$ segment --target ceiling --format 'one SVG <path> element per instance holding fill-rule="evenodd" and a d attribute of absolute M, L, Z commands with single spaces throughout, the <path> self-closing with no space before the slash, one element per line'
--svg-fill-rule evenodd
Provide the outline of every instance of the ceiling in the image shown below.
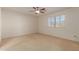
<path fill-rule="evenodd" d="M 35 10 L 31 7 L 5 7 L 5 9 L 7 9 L 15 11 L 26 14 L 36 15 L 37 16 L 37 14 L 35 14 L 33 11 Z M 49 14 L 55 12 L 63 10 L 68 8 L 70 7 L 43 7 L 47 9 L 45 10 L 47 10 L 45 14 L 40 14 L 42 13 L 38 14 L 38 17 L 40 15 L 42 15 Z"/>

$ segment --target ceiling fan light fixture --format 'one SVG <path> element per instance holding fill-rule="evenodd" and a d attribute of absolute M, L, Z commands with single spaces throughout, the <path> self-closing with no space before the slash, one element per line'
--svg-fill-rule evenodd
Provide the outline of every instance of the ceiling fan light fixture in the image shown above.
<path fill-rule="evenodd" d="M 38 10 L 36 10 L 35 13 L 39 14 L 41 12 Z"/>
<path fill-rule="evenodd" d="M 33 7 L 35 14 L 44 13 L 46 12 L 46 8 L 40 7 Z"/>

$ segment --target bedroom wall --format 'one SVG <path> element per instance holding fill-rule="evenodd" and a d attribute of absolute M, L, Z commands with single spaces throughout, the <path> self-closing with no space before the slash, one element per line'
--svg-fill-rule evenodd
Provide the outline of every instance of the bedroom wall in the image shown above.
<path fill-rule="evenodd" d="M 70 40 L 79 41 L 79 8 L 71 8 L 69 9 L 65 9 L 67 10 L 60 11 L 53 13 L 43 16 L 40 16 L 39 19 L 38 24 L 39 22 L 39 33 L 41 33 L 55 36 L 65 38 Z M 53 16 L 58 16 L 59 15 L 65 15 L 65 23 L 64 28 L 52 28 L 48 27 L 48 17 Z"/>
<path fill-rule="evenodd" d="M 60 11 L 53 13 L 43 16 L 38 16 L 40 17 L 24 14 L 20 13 L 9 10 L 6 10 L 4 7 L 2 10 L 2 16 L 1 14 L 2 18 L 2 34 L 1 32 L 2 38 L 6 38 L 16 36 L 28 34 L 33 33 L 41 33 L 55 36 L 69 39 L 70 40 L 79 41 L 79 25 L 78 27 L 79 23 L 79 8 L 72 8 L 61 11 Z M 52 28 L 48 27 L 48 17 L 53 16 L 57 16 L 58 15 L 65 15 L 65 23 L 64 28 Z"/>
<path fill-rule="evenodd" d="M 22 35 L 33 33 L 37 33 L 37 17 L 35 16 L 30 15 L 26 14 L 19 13 L 14 11 L 3 8 L 2 9 L 2 38 L 6 38 L 11 37 Z"/>
<path fill-rule="evenodd" d="M 1 41 L 1 7 L 0 9 L 0 43 Z"/>

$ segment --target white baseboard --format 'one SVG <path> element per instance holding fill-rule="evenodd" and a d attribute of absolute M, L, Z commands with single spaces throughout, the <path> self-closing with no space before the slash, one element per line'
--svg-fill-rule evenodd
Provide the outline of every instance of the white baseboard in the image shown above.
<path fill-rule="evenodd" d="M 79 40 L 73 39 L 74 38 L 62 37 L 58 36 L 49 34 L 43 33 L 39 33 L 42 34 L 52 36 L 62 39 L 68 40 L 76 42 L 79 42 Z"/>

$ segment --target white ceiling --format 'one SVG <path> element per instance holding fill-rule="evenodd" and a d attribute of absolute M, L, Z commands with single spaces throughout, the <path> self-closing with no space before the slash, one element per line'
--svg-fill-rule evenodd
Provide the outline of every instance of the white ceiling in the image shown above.
<path fill-rule="evenodd" d="M 31 7 L 7 7 L 4 9 L 7 9 L 15 11 L 22 13 L 34 15 L 38 15 L 33 12 L 35 10 Z M 48 14 L 59 11 L 69 8 L 70 7 L 45 7 L 46 9 L 47 10 L 45 14 Z M 45 15 L 43 14 L 37 14 L 40 15 Z"/>

